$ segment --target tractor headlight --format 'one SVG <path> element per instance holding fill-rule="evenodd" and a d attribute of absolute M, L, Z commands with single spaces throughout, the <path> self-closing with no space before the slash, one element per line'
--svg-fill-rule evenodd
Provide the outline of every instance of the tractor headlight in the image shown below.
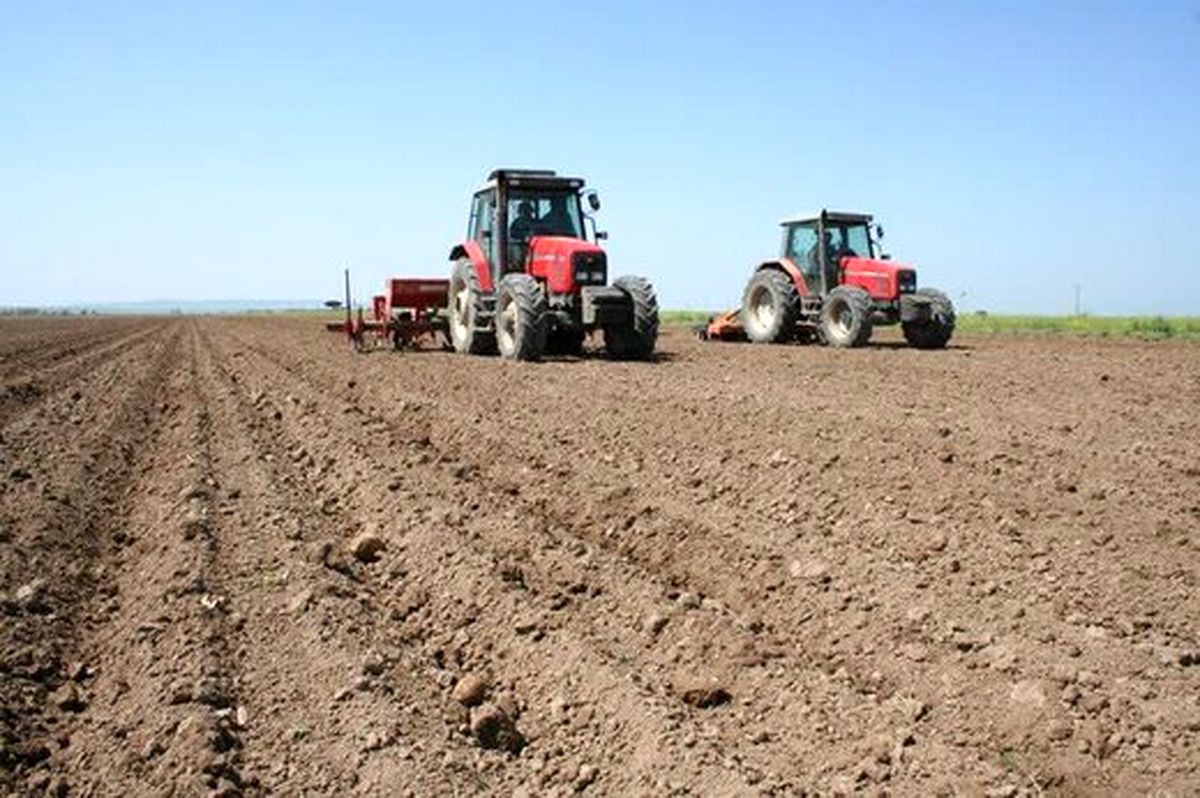
<path fill-rule="evenodd" d="M 897 273 L 898 287 L 899 293 L 914 293 L 917 287 L 916 272 L 909 270 L 901 270 Z"/>
<path fill-rule="evenodd" d="M 582 251 L 573 253 L 572 258 L 572 270 L 575 282 L 580 285 L 603 285 L 606 281 L 606 254 L 601 251 Z"/>

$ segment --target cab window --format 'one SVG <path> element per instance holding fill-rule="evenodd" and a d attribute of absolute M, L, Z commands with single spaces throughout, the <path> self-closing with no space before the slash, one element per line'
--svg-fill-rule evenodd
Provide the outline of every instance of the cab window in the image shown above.
<path fill-rule="evenodd" d="M 573 192 L 550 192 L 530 190 L 514 190 L 509 193 L 508 205 L 509 237 L 513 242 L 523 242 L 536 235 L 551 235 L 575 238 L 583 238 L 578 196 Z"/>
<path fill-rule="evenodd" d="M 787 256 L 791 259 L 804 274 L 807 280 L 811 283 L 820 274 L 820 262 L 816 231 L 813 227 L 796 225 L 789 229 L 786 251 Z"/>

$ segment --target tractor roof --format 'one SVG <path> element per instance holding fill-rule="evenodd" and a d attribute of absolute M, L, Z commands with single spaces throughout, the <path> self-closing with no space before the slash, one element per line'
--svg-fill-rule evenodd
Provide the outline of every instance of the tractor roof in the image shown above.
<path fill-rule="evenodd" d="M 796 224 L 815 223 L 823 214 L 827 221 L 833 222 L 856 223 L 869 223 L 873 217 L 868 214 L 824 210 L 809 214 L 800 214 L 783 220 L 779 223 L 784 226 Z"/>
<path fill-rule="evenodd" d="M 487 190 L 493 188 L 502 183 L 507 186 L 512 187 L 547 188 L 566 188 L 577 191 L 584 186 L 584 179 L 560 176 L 554 170 L 521 169 L 500 168 L 492 171 L 479 191 Z"/>

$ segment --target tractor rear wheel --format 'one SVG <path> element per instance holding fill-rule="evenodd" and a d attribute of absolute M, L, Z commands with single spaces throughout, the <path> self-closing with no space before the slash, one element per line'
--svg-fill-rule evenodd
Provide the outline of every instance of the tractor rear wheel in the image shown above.
<path fill-rule="evenodd" d="M 644 278 L 624 275 L 613 282 L 613 286 L 625 293 L 630 299 L 632 307 L 632 322 L 625 325 L 612 325 L 604 327 L 605 348 L 610 357 L 621 360 L 651 360 L 654 355 L 658 329 L 658 304 L 652 284 Z"/>
<path fill-rule="evenodd" d="M 521 273 L 507 274 L 500 281 L 496 299 L 495 336 L 500 355 L 505 359 L 531 361 L 539 359 L 545 350 L 547 339 L 547 301 L 542 289 L 530 275 Z"/>
<path fill-rule="evenodd" d="M 940 349 L 946 346 L 954 331 L 956 320 L 955 310 L 951 301 L 943 292 L 933 289 L 923 289 L 916 294 L 928 298 L 930 306 L 930 315 L 928 319 L 902 323 L 903 334 L 910 346 L 920 349 Z"/>
<path fill-rule="evenodd" d="M 495 297 L 482 290 L 474 266 L 470 260 L 465 258 L 457 261 L 453 267 L 449 289 L 448 312 L 450 339 L 455 350 L 461 353 L 478 354 L 492 354 L 497 350 L 493 322 Z"/>
<path fill-rule="evenodd" d="M 872 331 L 872 304 L 869 295 L 862 289 L 855 286 L 838 286 L 829 292 L 823 303 L 820 318 L 820 331 L 825 343 L 837 347 L 857 347 L 865 345 L 870 339 Z"/>
<path fill-rule="evenodd" d="M 799 295 L 792 281 L 788 275 L 774 268 L 765 268 L 753 275 L 744 292 L 741 314 L 742 324 L 749 341 L 757 343 L 785 343 L 794 337 L 800 304 Z"/>

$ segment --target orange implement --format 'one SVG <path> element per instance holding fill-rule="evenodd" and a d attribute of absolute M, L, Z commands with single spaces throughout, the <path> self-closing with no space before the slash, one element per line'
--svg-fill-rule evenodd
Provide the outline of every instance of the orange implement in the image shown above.
<path fill-rule="evenodd" d="M 703 340 L 742 341 L 748 340 L 741 322 L 740 310 L 732 310 L 710 318 L 706 324 L 696 328 L 697 335 Z"/>

